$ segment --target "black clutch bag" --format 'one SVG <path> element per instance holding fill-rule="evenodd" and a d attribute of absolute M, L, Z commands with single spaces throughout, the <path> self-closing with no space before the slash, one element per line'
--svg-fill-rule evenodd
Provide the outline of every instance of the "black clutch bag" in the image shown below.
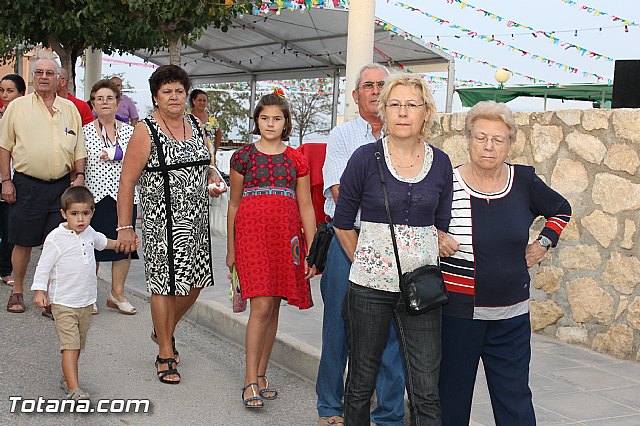
<path fill-rule="evenodd" d="M 332 238 L 333 239 L 335 232 L 333 228 L 331 228 L 328 223 L 325 222 L 318 224 L 316 232 L 307 257 L 307 261 L 310 267 L 316 265 L 316 271 L 320 273 L 323 272 L 326 263 L 327 255 Z"/>

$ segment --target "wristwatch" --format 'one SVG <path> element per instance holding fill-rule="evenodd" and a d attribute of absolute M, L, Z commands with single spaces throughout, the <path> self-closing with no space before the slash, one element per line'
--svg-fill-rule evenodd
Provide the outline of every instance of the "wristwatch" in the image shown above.
<path fill-rule="evenodd" d="M 552 245 L 552 243 L 550 239 L 542 235 L 541 235 L 539 236 L 538 236 L 537 240 L 540 245 L 548 250 Z"/>

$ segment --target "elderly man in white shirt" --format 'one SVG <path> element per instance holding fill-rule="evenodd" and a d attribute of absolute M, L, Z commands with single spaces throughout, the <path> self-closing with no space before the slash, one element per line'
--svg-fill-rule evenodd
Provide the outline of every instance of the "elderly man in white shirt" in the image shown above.
<path fill-rule="evenodd" d="M 320 419 L 319 426 L 343 424 L 344 373 L 347 360 L 347 335 L 343 313 L 343 303 L 348 286 L 351 263 L 336 237 L 330 244 L 326 264 L 321 281 L 321 292 L 324 305 L 322 343 L 322 351 L 318 373 L 316 389 L 318 398 L 317 408 Z M 354 100 L 358 106 L 358 117 L 334 128 L 331 132 L 328 140 L 323 171 L 325 203 L 324 212 L 332 219 L 339 193 L 340 179 L 349 159 L 355 150 L 363 145 L 374 142 L 382 137 L 382 122 L 378 115 L 378 97 L 389 72 L 386 67 L 378 64 L 367 64 L 359 70 L 355 88 L 352 93 Z M 376 388 L 377 406 L 371 414 L 371 421 L 377 425 L 391 425 L 402 426 L 404 414 L 404 391 L 405 387 L 403 367 L 397 332 L 394 324 L 382 357 Z M 359 227 L 359 213 L 355 223 Z"/>

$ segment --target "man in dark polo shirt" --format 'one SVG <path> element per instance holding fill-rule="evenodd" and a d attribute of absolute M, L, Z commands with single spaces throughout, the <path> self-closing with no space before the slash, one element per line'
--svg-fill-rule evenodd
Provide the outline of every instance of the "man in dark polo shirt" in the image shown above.
<path fill-rule="evenodd" d="M 9 216 L 10 225 L 9 240 L 15 244 L 12 256 L 15 283 L 7 306 L 8 312 L 19 313 L 24 312 L 23 290 L 25 274 L 30 260 L 32 247 L 41 245 L 48 233 L 63 221 L 60 211 L 60 196 L 69 185 L 84 185 L 84 171 L 86 152 L 80 115 L 73 103 L 56 95 L 60 70 L 59 66 L 53 59 L 39 59 L 33 69 L 33 81 L 35 92 L 15 100 L 9 106 L 0 123 L 0 175 L 2 182 L 2 195 L 5 201 L 11 205 Z M 11 174 L 11 162 L 16 173 Z"/>

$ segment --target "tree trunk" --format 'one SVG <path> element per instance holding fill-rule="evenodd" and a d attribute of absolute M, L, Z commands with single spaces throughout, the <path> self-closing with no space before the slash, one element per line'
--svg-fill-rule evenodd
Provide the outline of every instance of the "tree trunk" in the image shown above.
<path fill-rule="evenodd" d="M 169 41 L 169 64 L 176 65 L 180 66 L 180 56 L 179 39 L 175 38 L 174 36 L 170 36 Z"/>
<path fill-rule="evenodd" d="M 78 57 L 82 55 L 84 48 L 75 44 L 71 47 L 70 62 L 70 69 L 67 69 L 70 77 L 69 80 L 69 85 L 68 89 L 70 93 L 75 97 L 77 93 L 76 88 L 76 70 L 75 66 L 77 62 Z"/>
<path fill-rule="evenodd" d="M 75 79 L 76 74 L 75 69 L 75 65 L 77 61 L 78 53 L 84 51 L 84 46 L 77 44 L 73 44 L 65 48 L 51 35 L 48 39 L 48 44 L 58 56 L 62 67 L 66 70 L 69 76 L 69 86 L 68 88 L 69 92 L 75 95 L 76 92 Z"/>

